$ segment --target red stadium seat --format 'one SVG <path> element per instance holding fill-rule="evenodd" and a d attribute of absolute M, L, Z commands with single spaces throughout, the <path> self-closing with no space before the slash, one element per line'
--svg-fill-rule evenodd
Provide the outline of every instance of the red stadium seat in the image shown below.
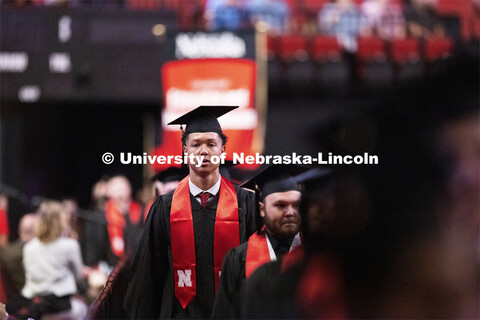
<path fill-rule="evenodd" d="M 316 15 L 321 10 L 324 5 L 324 4 L 329 2 L 329 0 L 306 0 L 304 3 L 305 8 L 309 11 Z"/>
<path fill-rule="evenodd" d="M 375 37 L 360 37 L 358 40 L 357 58 L 362 61 L 373 61 L 382 62 L 386 60 L 385 49 L 384 43 L 382 39 Z"/>
<path fill-rule="evenodd" d="M 271 35 L 267 35 L 267 50 L 268 60 L 271 60 L 275 58 L 278 51 L 277 46 L 278 48 L 278 37 Z"/>
<path fill-rule="evenodd" d="M 329 60 L 334 60 L 336 61 L 340 59 L 342 54 L 342 50 L 336 38 L 337 37 L 329 36 L 318 35 L 313 38 L 312 39 L 309 47 L 310 51 L 310 56 L 317 62 Z"/>
<path fill-rule="evenodd" d="M 454 43 L 452 39 L 447 37 L 439 37 L 435 38 L 429 38 L 425 40 L 424 54 L 424 58 L 427 63 L 432 62 L 436 60 L 444 58 L 452 54 L 454 47 Z"/>
<path fill-rule="evenodd" d="M 393 62 L 397 64 L 402 64 L 406 62 L 415 62 L 419 61 L 420 57 L 420 48 L 418 40 L 414 38 L 406 38 L 404 39 L 398 39 L 393 41 L 390 46 L 390 55 Z"/>
<path fill-rule="evenodd" d="M 458 17 L 460 21 L 460 29 L 461 37 L 463 41 L 468 42 L 474 35 L 473 22 L 474 24 L 474 9 L 472 0 L 438 0 L 436 10 L 438 14 L 443 15 L 449 15 Z"/>
<path fill-rule="evenodd" d="M 376 37 L 360 37 L 358 40 L 358 47 L 356 55 L 356 61 L 355 72 L 357 77 L 361 82 L 362 90 L 368 91 L 369 88 L 377 88 L 383 85 L 390 83 L 393 77 L 393 72 L 392 67 L 386 56 L 386 50 L 384 41 L 380 38 Z"/>
<path fill-rule="evenodd" d="M 480 16 L 476 15 L 474 15 L 473 24 L 473 38 L 478 40 L 479 38 L 480 40 Z"/>
<path fill-rule="evenodd" d="M 304 36 L 298 35 L 287 35 L 285 36 L 280 36 L 277 41 L 277 50 L 276 55 L 284 62 L 291 62 L 294 60 L 304 61 L 308 59 L 308 55 L 306 49 L 306 40 Z"/>
<path fill-rule="evenodd" d="M 139 10 L 153 10 L 160 9 L 162 5 L 162 1 L 160 0 L 128 0 L 125 2 L 125 6 L 130 9 Z"/>

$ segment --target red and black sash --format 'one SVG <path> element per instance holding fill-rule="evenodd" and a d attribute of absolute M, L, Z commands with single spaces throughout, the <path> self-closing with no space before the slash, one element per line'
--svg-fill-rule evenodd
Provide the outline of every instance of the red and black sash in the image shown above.
<path fill-rule="evenodd" d="M 260 266 L 267 262 L 271 261 L 270 254 L 268 247 L 267 239 L 264 231 L 265 227 L 264 226 L 260 235 L 256 232 L 250 236 L 248 242 L 246 258 L 245 267 L 245 273 L 247 280 L 255 270 Z"/>
<path fill-rule="evenodd" d="M 175 291 L 175 297 L 179 300 L 184 310 L 196 294 L 196 276 L 195 243 L 189 185 L 189 177 L 187 176 L 178 185 L 173 194 L 172 205 L 170 215 L 170 224 L 172 257 Z M 238 208 L 237 194 L 232 183 L 222 177 L 221 182 L 215 222 L 214 237 L 214 264 L 215 288 L 217 288 L 223 259 L 228 250 L 239 245 L 240 240 L 239 233 Z"/>
<path fill-rule="evenodd" d="M 122 213 L 117 204 L 113 199 L 107 201 L 105 210 L 110 243 L 112 251 L 116 256 L 123 256 L 124 252 L 124 244 L 123 246 L 124 237 L 123 230 L 125 226 L 125 220 Z M 131 201 L 129 209 L 129 219 L 132 224 L 139 224 L 141 215 L 141 206 L 137 203 L 135 201 Z M 118 241 L 122 241 L 122 243 L 118 245 Z"/>

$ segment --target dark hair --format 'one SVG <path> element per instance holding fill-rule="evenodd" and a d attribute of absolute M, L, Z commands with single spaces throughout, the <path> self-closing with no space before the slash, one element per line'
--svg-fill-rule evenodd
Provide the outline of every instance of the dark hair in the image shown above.
<path fill-rule="evenodd" d="M 226 135 L 222 133 L 218 133 L 222 141 L 222 145 L 225 145 L 228 139 Z M 182 139 L 181 137 L 182 145 L 182 146 L 186 146 L 186 141 L 189 134 L 182 134 Z"/>

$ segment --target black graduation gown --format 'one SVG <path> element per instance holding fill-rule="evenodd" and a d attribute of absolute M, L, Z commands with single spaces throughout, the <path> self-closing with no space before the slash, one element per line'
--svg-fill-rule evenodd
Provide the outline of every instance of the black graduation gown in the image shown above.
<path fill-rule="evenodd" d="M 190 193 L 195 243 L 197 294 L 185 310 L 174 296 L 174 287 L 172 267 L 170 233 L 170 214 L 173 191 L 158 198 L 152 206 L 148 215 L 144 232 L 134 259 L 130 275 L 130 279 L 125 300 L 125 307 L 130 318 L 137 319 L 180 318 L 210 318 L 213 306 L 215 294 L 213 263 L 213 254 L 215 217 L 219 194 L 212 198 L 208 204 L 206 209 L 202 209 L 200 204 Z M 254 194 L 236 186 L 238 204 L 240 244 L 246 241 L 255 230 L 255 205 Z"/>
<path fill-rule="evenodd" d="M 239 318 L 254 319 L 300 319 L 305 318 L 295 305 L 296 293 L 301 274 L 301 268 L 297 265 L 290 268 L 284 272 L 281 272 L 281 257 L 279 260 L 267 263 L 256 269 L 243 288 L 240 300 L 240 314 Z"/>
<path fill-rule="evenodd" d="M 222 271 L 213 310 L 212 318 L 217 319 L 234 319 L 239 317 L 240 312 L 239 308 L 240 302 L 240 291 L 243 287 L 246 280 L 245 265 L 248 246 L 248 241 L 230 250 L 225 257 L 222 266 Z"/>
<path fill-rule="evenodd" d="M 240 318 L 252 319 L 349 319 L 346 309 L 344 290 L 341 278 L 341 270 L 334 257 L 326 254 L 313 254 L 282 270 L 282 263 L 283 257 L 276 261 L 265 264 L 256 269 L 245 285 L 240 300 Z"/>
<path fill-rule="evenodd" d="M 212 318 L 217 319 L 238 319 L 240 316 L 240 302 L 241 292 L 246 281 L 246 277 L 245 266 L 248 247 L 248 241 L 230 250 L 226 255 L 223 262 L 222 269 L 219 285 L 215 299 Z M 273 235 L 267 235 L 274 250 L 277 258 L 283 256 L 284 251 L 277 251 L 279 242 Z M 288 241 L 288 248 L 290 248 L 293 238 Z"/>

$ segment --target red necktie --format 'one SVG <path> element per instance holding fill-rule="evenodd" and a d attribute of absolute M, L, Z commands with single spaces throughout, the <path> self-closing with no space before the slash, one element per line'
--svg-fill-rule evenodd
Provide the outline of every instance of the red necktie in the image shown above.
<path fill-rule="evenodd" d="M 207 192 L 203 192 L 199 194 L 201 201 L 202 208 L 205 209 L 208 202 L 209 197 L 210 199 L 211 194 Z"/>

